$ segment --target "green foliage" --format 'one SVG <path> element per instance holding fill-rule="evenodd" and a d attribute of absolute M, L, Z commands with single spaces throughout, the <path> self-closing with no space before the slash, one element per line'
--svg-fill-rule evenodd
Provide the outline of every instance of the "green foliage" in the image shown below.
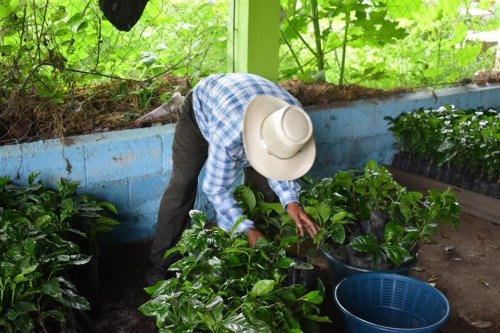
<path fill-rule="evenodd" d="M 76 196 L 77 183 L 64 180 L 57 182 L 57 191 L 46 188 L 40 183 L 35 182 L 37 174 L 31 174 L 26 186 L 14 185 L 8 177 L 0 177 L 0 327 L 2 332 L 31 332 L 36 327 L 44 329 L 47 324 L 59 321 L 63 327 L 67 313 L 71 308 L 85 310 L 89 308 L 89 303 L 82 297 L 76 294 L 76 287 L 66 278 L 66 272 L 71 266 L 86 264 L 91 258 L 90 253 L 85 253 L 77 243 L 88 244 L 94 241 L 96 233 L 107 230 L 117 222 L 101 215 L 105 208 L 117 212 L 113 205 L 105 202 L 97 202 L 88 195 Z M 80 220 L 85 220 L 86 229 L 80 229 Z"/>
<path fill-rule="evenodd" d="M 468 31 L 493 31 L 500 26 L 500 20 L 473 17 L 468 12 L 474 2 L 457 0 L 440 0 L 431 3 L 411 0 L 353 1 L 324 0 L 301 2 L 292 0 L 282 0 L 282 5 L 285 9 L 286 17 L 282 24 L 282 58 L 280 71 L 283 77 L 297 76 L 306 81 L 321 79 L 341 84 L 352 83 L 378 88 L 409 87 L 456 82 L 469 77 L 478 70 L 491 69 L 494 63 L 494 47 L 482 52 L 480 43 L 466 40 Z"/>
<path fill-rule="evenodd" d="M 116 77 L 145 80 L 167 72 L 191 77 L 194 81 L 207 74 L 226 71 L 227 22 L 228 14 L 226 1 L 179 1 L 161 0 L 148 3 L 141 19 L 131 31 L 126 33 L 116 30 L 103 16 L 96 2 L 72 2 L 68 0 L 53 0 L 43 1 L 9 0 L 0 2 L 0 90 L 0 99 L 6 99 L 12 92 L 33 93 L 61 105 L 66 95 L 73 89 Z M 383 88 L 429 85 L 458 81 L 481 69 L 491 69 L 494 61 L 494 50 L 482 51 L 480 44 L 465 40 L 468 31 L 493 31 L 500 26 L 499 19 L 478 19 L 469 14 L 473 0 L 441 0 L 430 3 L 419 0 L 346 1 L 332 0 L 315 0 L 309 1 L 281 0 L 283 10 L 280 71 L 282 78 L 298 77 L 304 80 L 323 79 L 341 84 L 354 83 Z"/>
<path fill-rule="evenodd" d="M 419 109 L 409 113 L 403 113 L 395 118 L 385 117 L 390 126 L 389 130 L 393 132 L 400 152 L 406 153 L 432 162 L 438 165 L 446 165 L 466 174 L 478 177 L 484 176 L 491 180 L 496 181 L 500 180 L 500 115 L 497 110 L 482 108 L 461 110 L 449 105 L 436 109 Z"/>
<path fill-rule="evenodd" d="M 330 321 L 325 317 L 319 316 L 319 305 L 323 300 L 323 289 L 307 291 L 304 286 L 295 284 L 289 285 L 285 284 L 288 271 L 295 266 L 293 258 L 287 257 L 284 249 L 272 242 L 267 242 L 261 239 L 255 247 L 250 247 L 243 233 L 228 233 L 217 227 L 209 228 L 205 227 L 205 215 L 198 211 L 192 211 L 191 215 L 193 222 L 191 228 L 185 230 L 176 247 L 168 251 L 165 256 L 177 251 L 184 256 L 168 269 L 176 272 L 176 277 L 165 281 L 161 281 L 145 290 L 151 295 L 151 300 L 140 306 L 139 310 L 145 315 L 155 317 L 157 325 L 162 332 L 211 332 L 218 333 L 241 332 L 302 332 L 300 324 L 304 320 L 321 321 Z"/>
<path fill-rule="evenodd" d="M 372 160 L 368 162 L 363 170 L 340 171 L 333 176 L 318 181 L 308 180 L 308 186 L 300 193 L 300 202 L 305 212 L 313 219 L 320 229 L 314 240 L 317 245 L 326 246 L 325 241 L 333 241 L 333 244 L 347 244 L 356 251 L 368 254 L 374 263 L 389 262 L 397 266 L 413 258 L 419 242 L 427 239 L 435 233 L 439 222 L 448 222 L 457 226 L 460 209 L 453 193 L 449 190 L 444 191 L 432 190 L 425 196 L 419 192 L 408 191 L 394 180 L 390 172 Z M 250 211 L 249 206 L 241 205 L 245 212 L 251 219 L 268 221 L 267 226 L 286 220 L 284 210 L 275 210 L 273 215 L 264 214 L 262 196 L 256 196 L 256 203 Z M 362 228 L 368 222 L 372 226 Z M 282 239 L 287 239 L 286 232 Z"/>
<path fill-rule="evenodd" d="M 460 209 L 453 194 L 450 190 L 441 192 L 436 190 L 431 190 L 425 198 L 421 193 L 408 191 L 402 186 L 394 181 L 389 171 L 374 161 L 369 161 L 361 174 L 356 171 L 340 171 L 330 179 L 323 180 L 314 185 L 301 196 L 301 202 L 304 207 L 326 205 L 335 210 L 344 212 L 341 219 L 332 217 L 329 223 L 325 224 L 322 220 L 318 220 L 322 231 L 314 240 L 319 244 L 329 237 L 336 243 L 344 243 L 344 239 L 350 239 L 349 245 L 357 251 L 369 254 L 374 262 L 391 262 L 397 266 L 410 259 L 416 254 L 412 252 L 421 240 L 426 240 L 436 231 L 437 223 L 445 220 L 457 226 Z M 362 235 L 355 234 L 351 237 L 335 237 L 336 234 L 350 235 L 355 230 Z M 336 200 L 332 202 L 324 193 L 335 193 Z M 361 226 L 370 222 L 372 227 Z"/>
<path fill-rule="evenodd" d="M 388 17 L 386 2 L 333 1 L 320 1 L 300 2 L 289 0 L 283 3 L 288 15 L 282 26 L 282 38 L 292 54 L 297 54 L 301 50 L 295 50 L 291 47 L 301 45 L 293 41 L 300 42 L 307 51 L 311 53 L 316 65 L 316 71 L 310 66 L 312 62 L 307 57 L 295 57 L 296 69 L 300 70 L 306 80 L 310 79 L 312 76 L 325 78 L 324 73 L 327 68 L 326 62 L 330 60 L 332 66 L 335 59 L 328 59 L 326 55 L 339 50 L 340 54 L 339 69 L 339 85 L 345 84 L 344 75 L 346 67 L 347 46 L 357 48 L 367 46 L 379 48 L 398 39 L 404 38 L 406 34 L 405 30 L 398 26 L 397 22 Z M 314 28 L 314 47 L 309 44 L 308 32 L 311 24 Z"/>
<path fill-rule="evenodd" d="M 94 83 L 97 78 L 119 77 L 139 79 L 145 79 L 167 72 L 198 77 L 214 70 L 225 71 L 226 41 L 226 3 L 170 1 L 149 2 L 139 23 L 128 33 L 117 31 L 103 16 L 97 2 L 77 2 L 66 0 L 32 1 L 10 0 L 0 3 L 0 87 L 10 91 L 35 93 L 39 96 L 61 103 L 67 91 L 74 87 Z"/>

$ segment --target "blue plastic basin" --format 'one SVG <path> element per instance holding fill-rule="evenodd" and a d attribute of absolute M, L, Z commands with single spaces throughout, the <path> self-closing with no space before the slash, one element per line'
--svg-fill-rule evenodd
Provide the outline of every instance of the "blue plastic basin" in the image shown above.
<path fill-rule="evenodd" d="M 376 333 L 380 332 L 423 333 L 435 332 L 448 320 L 450 309 L 449 302 L 439 290 L 422 281 L 404 275 L 389 273 L 369 273 L 357 274 L 345 278 L 335 287 L 333 296 L 335 304 L 343 314 L 346 330 L 350 333 Z"/>

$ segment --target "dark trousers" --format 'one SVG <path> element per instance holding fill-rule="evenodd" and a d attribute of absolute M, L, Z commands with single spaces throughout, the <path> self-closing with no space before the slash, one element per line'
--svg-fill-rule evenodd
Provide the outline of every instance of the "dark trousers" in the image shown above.
<path fill-rule="evenodd" d="M 172 255 L 164 261 L 163 256 L 165 252 L 176 244 L 185 228 L 190 224 L 189 211 L 193 208 L 196 196 L 198 177 L 208 155 L 208 143 L 201 133 L 195 119 L 193 111 L 191 94 L 189 92 L 179 113 L 179 119 L 176 125 L 172 148 L 172 155 L 173 167 L 170 181 L 161 199 L 156 229 L 153 239 L 150 258 L 153 265 L 161 265 L 167 267 L 179 259 L 179 256 Z M 245 168 L 244 172 L 245 184 L 251 184 L 256 189 L 264 193 L 265 201 L 277 201 L 277 196 L 269 186 L 266 178 L 259 174 L 251 168 Z"/>

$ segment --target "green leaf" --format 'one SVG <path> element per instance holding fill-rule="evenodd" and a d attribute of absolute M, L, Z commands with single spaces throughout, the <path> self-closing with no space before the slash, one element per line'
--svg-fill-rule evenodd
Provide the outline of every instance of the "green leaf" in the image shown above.
<path fill-rule="evenodd" d="M 55 216 L 52 214 L 46 214 L 36 218 L 34 222 L 37 227 L 38 228 L 42 229 L 49 225 L 53 222 L 56 222 Z"/>
<path fill-rule="evenodd" d="M 314 290 L 299 298 L 302 300 L 310 303 L 317 304 L 321 304 L 323 301 L 323 297 L 319 290 Z"/>
<path fill-rule="evenodd" d="M 22 301 L 18 301 L 20 302 L 16 303 L 15 308 L 19 314 L 25 314 L 31 312 L 37 311 L 38 310 L 35 304 L 30 302 Z"/>
<path fill-rule="evenodd" d="M 43 293 L 57 300 L 61 299 L 62 295 L 62 291 L 57 280 L 53 279 L 51 279 L 43 284 L 41 288 L 42 293 Z"/>
<path fill-rule="evenodd" d="M 353 239 L 350 244 L 351 247 L 360 252 L 375 253 L 378 251 L 379 247 L 377 240 L 374 235 L 370 234 L 371 235 L 367 235 L 359 236 Z"/>
<path fill-rule="evenodd" d="M 383 244 L 382 247 L 389 260 L 393 262 L 398 267 L 401 263 L 406 261 L 412 258 L 412 257 L 408 251 L 403 247 L 399 245 L 397 245 Z"/>
<path fill-rule="evenodd" d="M 255 284 L 252 289 L 251 294 L 252 294 L 258 297 L 259 296 L 267 295 L 273 291 L 275 285 L 275 281 L 273 280 L 260 280 L 255 283 Z"/>
<path fill-rule="evenodd" d="M 404 231 L 404 228 L 396 222 L 392 221 L 388 223 L 387 223 L 384 228 L 384 240 L 386 243 L 395 240 L 401 239 L 403 235 Z"/>
<path fill-rule="evenodd" d="M 306 319 L 307 318 L 316 322 L 331 323 L 331 319 L 327 316 L 320 316 L 316 315 L 312 314 L 314 315 L 306 315 Z"/>
<path fill-rule="evenodd" d="M 243 205 L 243 209 L 249 212 L 251 212 L 255 209 L 256 205 L 256 198 L 253 192 L 248 186 L 244 185 L 239 185 L 235 190 L 234 195 L 236 200 L 242 204 Z"/>
<path fill-rule="evenodd" d="M 38 267 L 38 264 L 34 264 L 26 267 L 24 267 L 22 268 L 22 272 L 19 274 L 15 276 L 14 281 L 15 283 L 19 283 L 27 281 L 30 279 L 25 276 L 28 275 L 35 271 Z"/>
<path fill-rule="evenodd" d="M 326 204 L 322 202 L 316 207 L 320 218 L 321 218 L 321 221 L 324 222 L 328 220 L 332 212 L 330 207 Z"/>
<path fill-rule="evenodd" d="M 216 296 L 210 303 L 206 305 L 206 309 L 210 314 L 215 321 L 216 322 L 218 322 L 222 320 L 224 308 L 224 301 L 222 297 L 218 296 Z"/>
<path fill-rule="evenodd" d="M 62 289 L 63 296 L 62 301 L 62 303 L 72 308 L 80 310 L 90 310 L 90 305 L 88 301 L 83 297 L 74 293 L 72 290 L 66 289 Z"/>
<path fill-rule="evenodd" d="M 64 312 L 60 310 L 47 310 L 49 311 L 45 311 L 45 313 L 46 315 L 55 319 L 61 322 L 63 322 L 66 320 Z"/>
<path fill-rule="evenodd" d="M 229 332 L 255 333 L 272 333 L 271 329 L 266 323 L 259 321 L 260 325 L 258 327 L 254 327 L 246 318 L 242 313 L 238 313 L 230 316 L 223 321 L 223 327 L 229 330 Z"/>
<path fill-rule="evenodd" d="M 346 238 L 346 234 L 344 226 L 342 224 L 336 223 L 331 226 L 331 231 L 330 235 L 334 241 L 340 244 L 343 244 Z"/>
<path fill-rule="evenodd" d="M 33 332 L 34 330 L 34 324 L 32 319 L 28 316 L 23 316 L 16 319 L 15 322 L 16 329 L 20 332 Z"/>
<path fill-rule="evenodd" d="M 77 254 L 73 255 L 63 254 L 64 255 L 59 255 L 56 257 L 58 263 L 64 263 L 76 265 L 82 265 L 88 263 L 91 259 L 92 257 L 88 255 L 81 254 Z"/>
<path fill-rule="evenodd" d="M 28 181 L 27 179 L 28 185 L 30 185 L 34 184 L 34 182 L 39 175 L 41 173 L 37 172 L 32 172 L 28 177 Z"/>
<path fill-rule="evenodd" d="M 118 214 L 117 208 L 113 204 L 108 202 L 102 201 L 103 202 L 98 202 L 98 205 L 101 207 L 105 208 L 116 215 Z"/>
<path fill-rule="evenodd" d="M 347 216 L 348 218 L 348 213 L 346 211 L 342 211 L 337 213 L 333 215 L 332 222 L 335 223 L 345 223 L 346 221 Z"/>

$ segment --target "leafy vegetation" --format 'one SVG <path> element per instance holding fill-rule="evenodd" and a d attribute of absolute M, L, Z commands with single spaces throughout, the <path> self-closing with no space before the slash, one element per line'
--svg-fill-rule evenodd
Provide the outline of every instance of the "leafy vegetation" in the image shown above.
<path fill-rule="evenodd" d="M 308 321 L 317 322 L 329 321 L 328 317 L 319 316 L 319 306 L 322 302 L 324 289 L 320 283 L 317 288 L 309 290 L 302 284 L 289 283 L 288 275 L 291 269 L 302 267 L 286 254 L 282 242 L 268 242 L 261 239 L 255 247 L 250 247 L 245 235 L 241 233 L 228 233 L 217 227 L 208 228 L 205 224 L 205 215 L 198 211 L 192 211 L 191 215 L 193 222 L 191 228 L 185 230 L 178 244 L 172 249 L 166 252 L 165 256 L 177 251 L 184 257 L 168 268 L 176 273 L 176 277 L 165 281 L 161 281 L 146 290 L 152 298 L 138 309 L 145 315 L 155 317 L 157 325 L 162 332 L 212 332 L 217 333 L 240 332 L 302 332 L 301 325 Z"/>
<path fill-rule="evenodd" d="M 10 91 L 35 93 L 61 104 L 67 93 L 76 87 L 95 83 L 97 79 L 122 78 L 136 80 L 151 79 L 167 72 L 195 79 L 210 73 L 226 71 L 227 23 L 228 14 L 226 1 L 173 1 L 165 0 L 148 3 L 141 19 L 130 33 L 119 32 L 104 18 L 96 2 L 72 2 L 68 0 L 52 0 L 42 1 L 11 0 L 0 3 L 0 88 Z M 473 4 L 472 0 L 441 0 L 428 4 L 422 0 L 347 1 L 329 0 L 300 1 L 292 0 L 281 0 L 284 16 L 281 29 L 282 39 L 282 66 L 280 70 L 283 78 L 298 76 L 307 82 L 314 78 L 326 78 L 329 82 L 352 83 L 388 88 L 457 81 L 482 68 L 491 68 L 494 55 L 490 52 L 482 53 L 480 43 L 466 42 L 467 31 L 490 31 L 499 27 L 500 20 L 475 18 L 468 13 Z M 488 9 L 489 1 L 480 1 L 480 7 Z"/>
<path fill-rule="evenodd" d="M 86 251 L 94 246 L 97 233 L 109 231 L 118 222 L 102 214 L 106 211 L 117 212 L 112 204 L 105 202 L 98 202 L 89 195 L 76 195 L 77 183 L 61 180 L 56 182 L 57 190 L 51 190 L 36 182 L 37 173 L 29 176 L 27 187 L 11 183 L 8 177 L 0 177 L 0 331 L 5 332 L 31 332 L 38 328 L 45 332 L 55 325 L 64 328 L 72 309 L 81 310 L 89 309 L 89 302 L 77 293 L 76 288 L 67 277 L 67 270 L 76 265 L 83 265 L 90 261 L 93 253 Z"/>
<path fill-rule="evenodd" d="M 313 241 L 327 251 L 334 251 L 337 258 L 355 266 L 372 267 L 393 265 L 397 266 L 414 258 L 420 241 L 428 239 L 438 229 L 438 222 L 447 221 L 457 226 L 460 208 L 451 190 L 444 191 L 432 190 L 425 196 L 419 192 L 408 191 L 394 180 L 388 170 L 373 161 L 369 161 L 362 172 L 356 170 L 340 171 L 333 176 L 317 181 L 310 179 L 300 195 L 300 202 L 304 209 L 319 226 L 320 230 Z M 249 216 L 259 221 L 264 221 L 263 227 L 280 228 L 285 235 L 293 231 L 293 226 L 280 204 L 263 203 L 261 194 L 256 193 L 246 186 L 242 186 L 236 191 L 236 196 Z"/>
<path fill-rule="evenodd" d="M 306 81 L 313 79 L 323 79 L 340 84 L 359 84 L 370 87 L 383 88 L 424 86 L 455 82 L 470 77 L 476 71 L 490 68 L 494 62 L 494 47 L 483 53 L 480 43 L 467 41 L 467 32 L 472 31 L 491 31 L 497 29 L 500 25 L 498 17 L 487 19 L 471 16 L 470 9 L 477 4 L 469 0 L 440 0 L 431 2 L 406 0 L 360 1 L 319 0 L 302 2 L 294 0 L 282 0 L 286 15 L 282 25 L 282 52 L 281 72 L 284 77 L 297 76 Z M 479 1 L 479 7 L 489 10 L 489 1 Z"/>
<path fill-rule="evenodd" d="M 393 132 L 400 154 L 405 154 L 428 161 L 430 165 L 445 166 L 472 177 L 485 178 L 494 183 L 500 183 L 500 115 L 498 111 L 492 108 L 481 108 L 462 110 L 449 105 L 436 109 L 419 109 L 409 113 L 403 113 L 395 118 L 385 117 L 390 126 L 389 130 Z"/>
<path fill-rule="evenodd" d="M 138 25 L 134 27 L 133 33 L 118 32 L 102 15 L 97 2 L 74 2 L 67 0 L 38 1 L 10 0 L 0 4 L 0 66 L 1 72 L 0 87 L 12 89 L 19 92 L 33 92 L 42 97 L 48 97 L 60 103 L 66 93 L 76 87 L 93 82 L 102 75 L 104 78 L 145 79 L 168 72 L 195 77 L 213 70 L 223 71 L 225 64 L 226 15 L 224 4 L 206 2 L 193 4 L 182 1 L 159 1 L 148 5 Z"/>

